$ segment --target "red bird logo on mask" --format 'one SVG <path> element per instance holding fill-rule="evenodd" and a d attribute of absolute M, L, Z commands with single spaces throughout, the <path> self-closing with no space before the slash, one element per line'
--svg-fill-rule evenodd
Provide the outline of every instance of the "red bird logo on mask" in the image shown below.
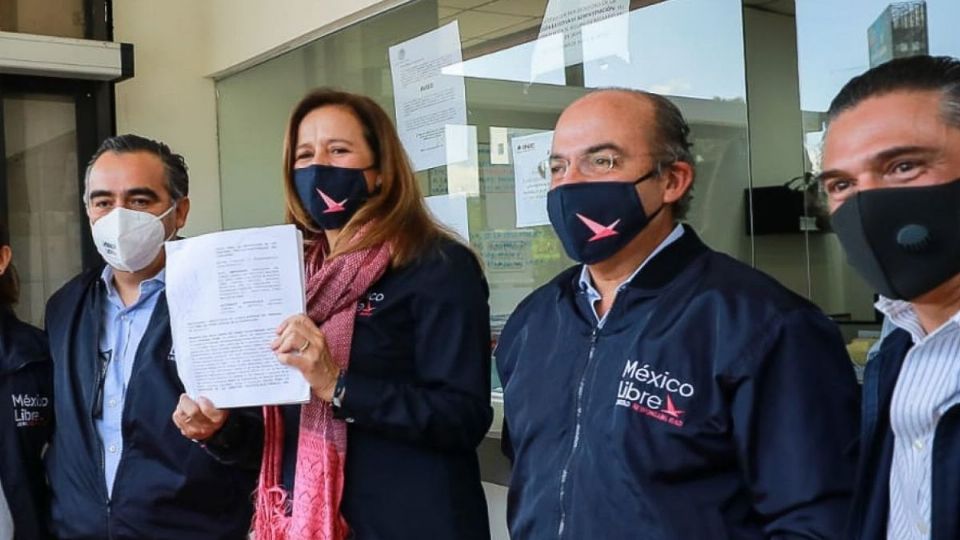
<path fill-rule="evenodd" d="M 322 191 L 318 188 L 316 188 L 317 193 L 318 193 L 328 208 L 322 213 L 332 213 L 341 212 L 346 210 L 343 205 L 349 200 L 345 199 L 339 202 L 336 201 Z"/>
<path fill-rule="evenodd" d="M 614 228 L 622 221 L 618 219 L 609 225 L 605 226 L 584 216 L 584 215 L 577 213 L 576 216 L 595 234 L 587 242 L 593 242 L 605 238 L 615 236 L 619 234 Z"/>

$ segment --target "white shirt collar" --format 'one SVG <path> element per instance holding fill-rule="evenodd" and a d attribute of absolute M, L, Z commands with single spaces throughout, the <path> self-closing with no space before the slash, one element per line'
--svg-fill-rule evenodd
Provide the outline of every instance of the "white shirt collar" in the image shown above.
<path fill-rule="evenodd" d="M 684 234 L 683 224 L 678 224 L 671 232 L 638 266 L 618 287 L 619 288 L 625 285 L 634 279 L 641 269 L 661 251 L 669 245 L 677 240 Z M 597 292 L 592 283 L 592 279 L 589 273 L 588 266 L 584 264 L 582 267 L 579 282 L 581 290 L 595 293 L 599 298 L 599 292 Z"/>
<path fill-rule="evenodd" d="M 951 324 L 960 326 L 960 310 L 956 313 L 941 326 L 929 334 L 924 329 L 911 303 L 907 301 L 887 298 L 881 295 L 875 304 L 875 308 L 882 313 L 889 319 L 891 323 L 911 334 L 914 343 L 918 343 L 938 332 L 943 328 Z"/>
<path fill-rule="evenodd" d="M 579 287 L 587 296 L 591 307 L 598 322 L 598 327 L 603 327 L 609 311 L 601 317 L 596 313 L 595 303 L 602 298 L 601 294 L 596 289 L 593 285 L 589 270 L 587 265 L 583 265 L 581 271 L 579 279 Z M 617 291 L 622 290 L 627 284 L 631 282 L 647 263 L 651 260 L 661 251 L 669 245 L 679 239 L 684 233 L 683 224 L 678 224 L 673 230 L 638 266 L 618 287 Z"/>

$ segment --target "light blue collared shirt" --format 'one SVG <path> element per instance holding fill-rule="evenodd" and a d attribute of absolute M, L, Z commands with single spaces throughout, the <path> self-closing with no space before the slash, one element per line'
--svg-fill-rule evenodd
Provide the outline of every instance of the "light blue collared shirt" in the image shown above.
<path fill-rule="evenodd" d="M 597 328 L 603 328 L 609 311 L 601 318 L 596 311 L 596 302 L 600 301 L 602 297 L 593 285 L 589 270 L 587 265 L 583 265 L 579 280 L 579 285 L 582 291 L 586 292 L 592 310 L 598 322 Z M 666 247 L 680 238 L 684 232 L 682 224 L 677 224 L 673 230 L 630 275 L 617 287 L 617 294 L 624 289 L 650 260 Z"/>
<path fill-rule="evenodd" d="M 891 540 L 925 540 L 929 538 L 932 501 L 932 473 L 935 432 L 940 418 L 951 408 L 960 402 L 960 312 L 956 313 L 938 328 L 927 334 L 910 302 L 881 297 L 876 306 L 892 324 L 910 333 L 913 343 L 906 356 L 896 382 L 889 412 L 890 423 L 894 436 L 894 447 L 889 482 L 889 510 L 887 538 Z"/>
<path fill-rule="evenodd" d="M 113 485 L 123 449 L 122 418 L 127 388 L 132 372 L 137 351 L 151 318 L 161 292 L 165 286 L 165 270 L 161 270 L 157 275 L 140 283 L 138 300 L 129 306 L 125 306 L 113 283 L 114 274 L 111 266 L 106 266 L 101 274 L 107 293 L 102 309 L 101 332 L 99 339 L 99 353 L 101 361 L 107 360 L 107 367 L 103 386 L 102 407 L 102 416 L 94 422 L 102 443 L 105 480 L 108 494 L 112 496 Z"/>

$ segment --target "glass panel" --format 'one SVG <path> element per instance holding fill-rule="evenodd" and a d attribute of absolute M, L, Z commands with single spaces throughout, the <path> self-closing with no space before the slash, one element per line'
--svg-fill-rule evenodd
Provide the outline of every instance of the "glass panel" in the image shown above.
<path fill-rule="evenodd" d="M 492 324 L 495 334 L 521 298 L 571 264 L 549 225 L 517 226 L 514 138 L 551 131 L 563 107 L 592 88 L 608 86 L 631 87 L 665 94 L 680 107 L 691 123 L 699 171 L 689 220 L 712 246 L 744 259 L 750 259 L 750 239 L 743 225 L 745 188 L 749 186 L 747 114 L 742 7 L 739 0 L 641 0 L 605 3 L 622 7 L 607 18 L 593 18 L 579 31 L 558 34 L 547 30 L 564 17 L 555 7 L 565 3 L 542 0 L 420 0 L 372 18 L 217 82 L 224 228 L 279 223 L 284 217 L 279 174 L 284 123 L 292 105 L 311 87 L 329 85 L 369 95 L 395 116 L 395 96 L 387 49 L 455 21 L 459 28 L 463 62 L 442 67 L 443 75 L 464 77 L 468 126 L 447 126 L 447 152 L 462 148 L 467 160 L 448 158 L 447 163 L 417 173 L 426 196 L 446 195 L 468 186 L 467 205 L 470 244 L 482 255 L 491 289 Z"/>
<path fill-rule="evenodd" d="M 84 0 L 0 0 L 0 31 L 15 32 L 73 38 L 85 38 L 85 22 Z"/>
<path fill-rule="evenodd" d="M 16 310 L 21 318 L 38 326 L 42 324 L 46 299 L 69 279 L 81 271 L 81 222 L 82 218 L 78 182 L 75 111 L 73 97 L 36 94 L 5 94 L 3 101 L 5 156 L 9 219 L 14 262 L 21 279 L 21 298 Z"/>
<path fill-rule="evenodd" d="M 792 0 L 772 2 L 758 0 L 745 4 L 744 19 L 750 122 L 749 136 L 751 189 L 738 195 L 749 200 L 751 212 L 743 215 L 743 228 L 751 235 L 754 265 L 802 296 L 811 297 L 808 245 L 819 240 L 814 234 L 804 233 L 800 220 L 803 215 L 803 193 L 797 177 L 802 177 L 806 166 L 801 148 L 801 118 L 797 85 L 797 58 L 794 4 Z"/>
<path fill-rule="evenodd" d="M 849 0 L 842 2 L 827 0 L 805 0 L 797 3 L 796 19 L 799 60 L 799 96 L 803 119 L 803 142 L 812 170 L 819 165 L 820 147 L 824 133 L 825 115 L 831 100 L 848 80 L 874 66 L 894 58 L 920 54 L 960 56 L 960 34 L 955 29 L 960 17 L 960 3 L 955 0 L 922 0 L 891 2 L 887 0 Z M 846 263 L 836 234 L 823 234 L 809 247 L 812 270 L 813 299 L 839 320 L 851 322 L 841 325 L 849 339 L 861 338 L 850 350 L 856 360 L 865 360 L 866 348 L 865 338 L 872 338 L 876 334 L 862 333 L 863 329 L 877 329 L 873 305 L 875 293 Z M 875 322 L 871 326 L 863 321 Z"/>

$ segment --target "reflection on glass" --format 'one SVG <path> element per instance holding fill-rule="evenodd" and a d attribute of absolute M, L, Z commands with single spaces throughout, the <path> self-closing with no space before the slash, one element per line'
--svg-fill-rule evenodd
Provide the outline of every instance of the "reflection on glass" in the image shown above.
<path fill-rule="evenodd" d="M 595 88 L 615 86 L 642 89 L 661 94 L 706 99 L 745 100 L 743 27 L 739 0 L 670 0 L 632 11 L 628 21 L 614 19 L 601 22 L 586 32 L 605 37 L 584 42 L 584 86 Z M 615 53 L 617 43 L 628 42 L 627 50 L 619 54 Z"/>
<path fill-rule="evenodd" d="M 871 65 L 871 57 L 877 62 L 913 51 L 922 52 L 923 46 L 915 43 L 917 32 L 908 28 L 901 34 L 892 28 L 881 32 L 894 15 L 905 10 L 911 12 L 925 9 L 926 16 L 921 19 L 926 26 L 928 54 L 957 56 L 960 52 L 960 34 L 955 30 L 960 17 L 960 3 L 955 0 L 898 1 L 882 0 L 847 0 L 843 2 L 828 0 L 805 0 L 797 3 L 797 20 L 801 105 L 804 111 L 826 111 L 832 98 L 849 79 L 867 70 Z M 902 22 L 911 25 L 916 14 Z M 871 33 L 874 37 L 871 50 Z M 881 38 L 880 33 L 887 34 Z"/>
<path fill-rule="evenodd" d="M 444 74 L 486 79 L 558 85 L 562 86 L 566 84 L 562 52 L 562 36 L 552 36 L 543 39 L 520 44 L 507 49 L 483 55 L 443 69 Z"/>

